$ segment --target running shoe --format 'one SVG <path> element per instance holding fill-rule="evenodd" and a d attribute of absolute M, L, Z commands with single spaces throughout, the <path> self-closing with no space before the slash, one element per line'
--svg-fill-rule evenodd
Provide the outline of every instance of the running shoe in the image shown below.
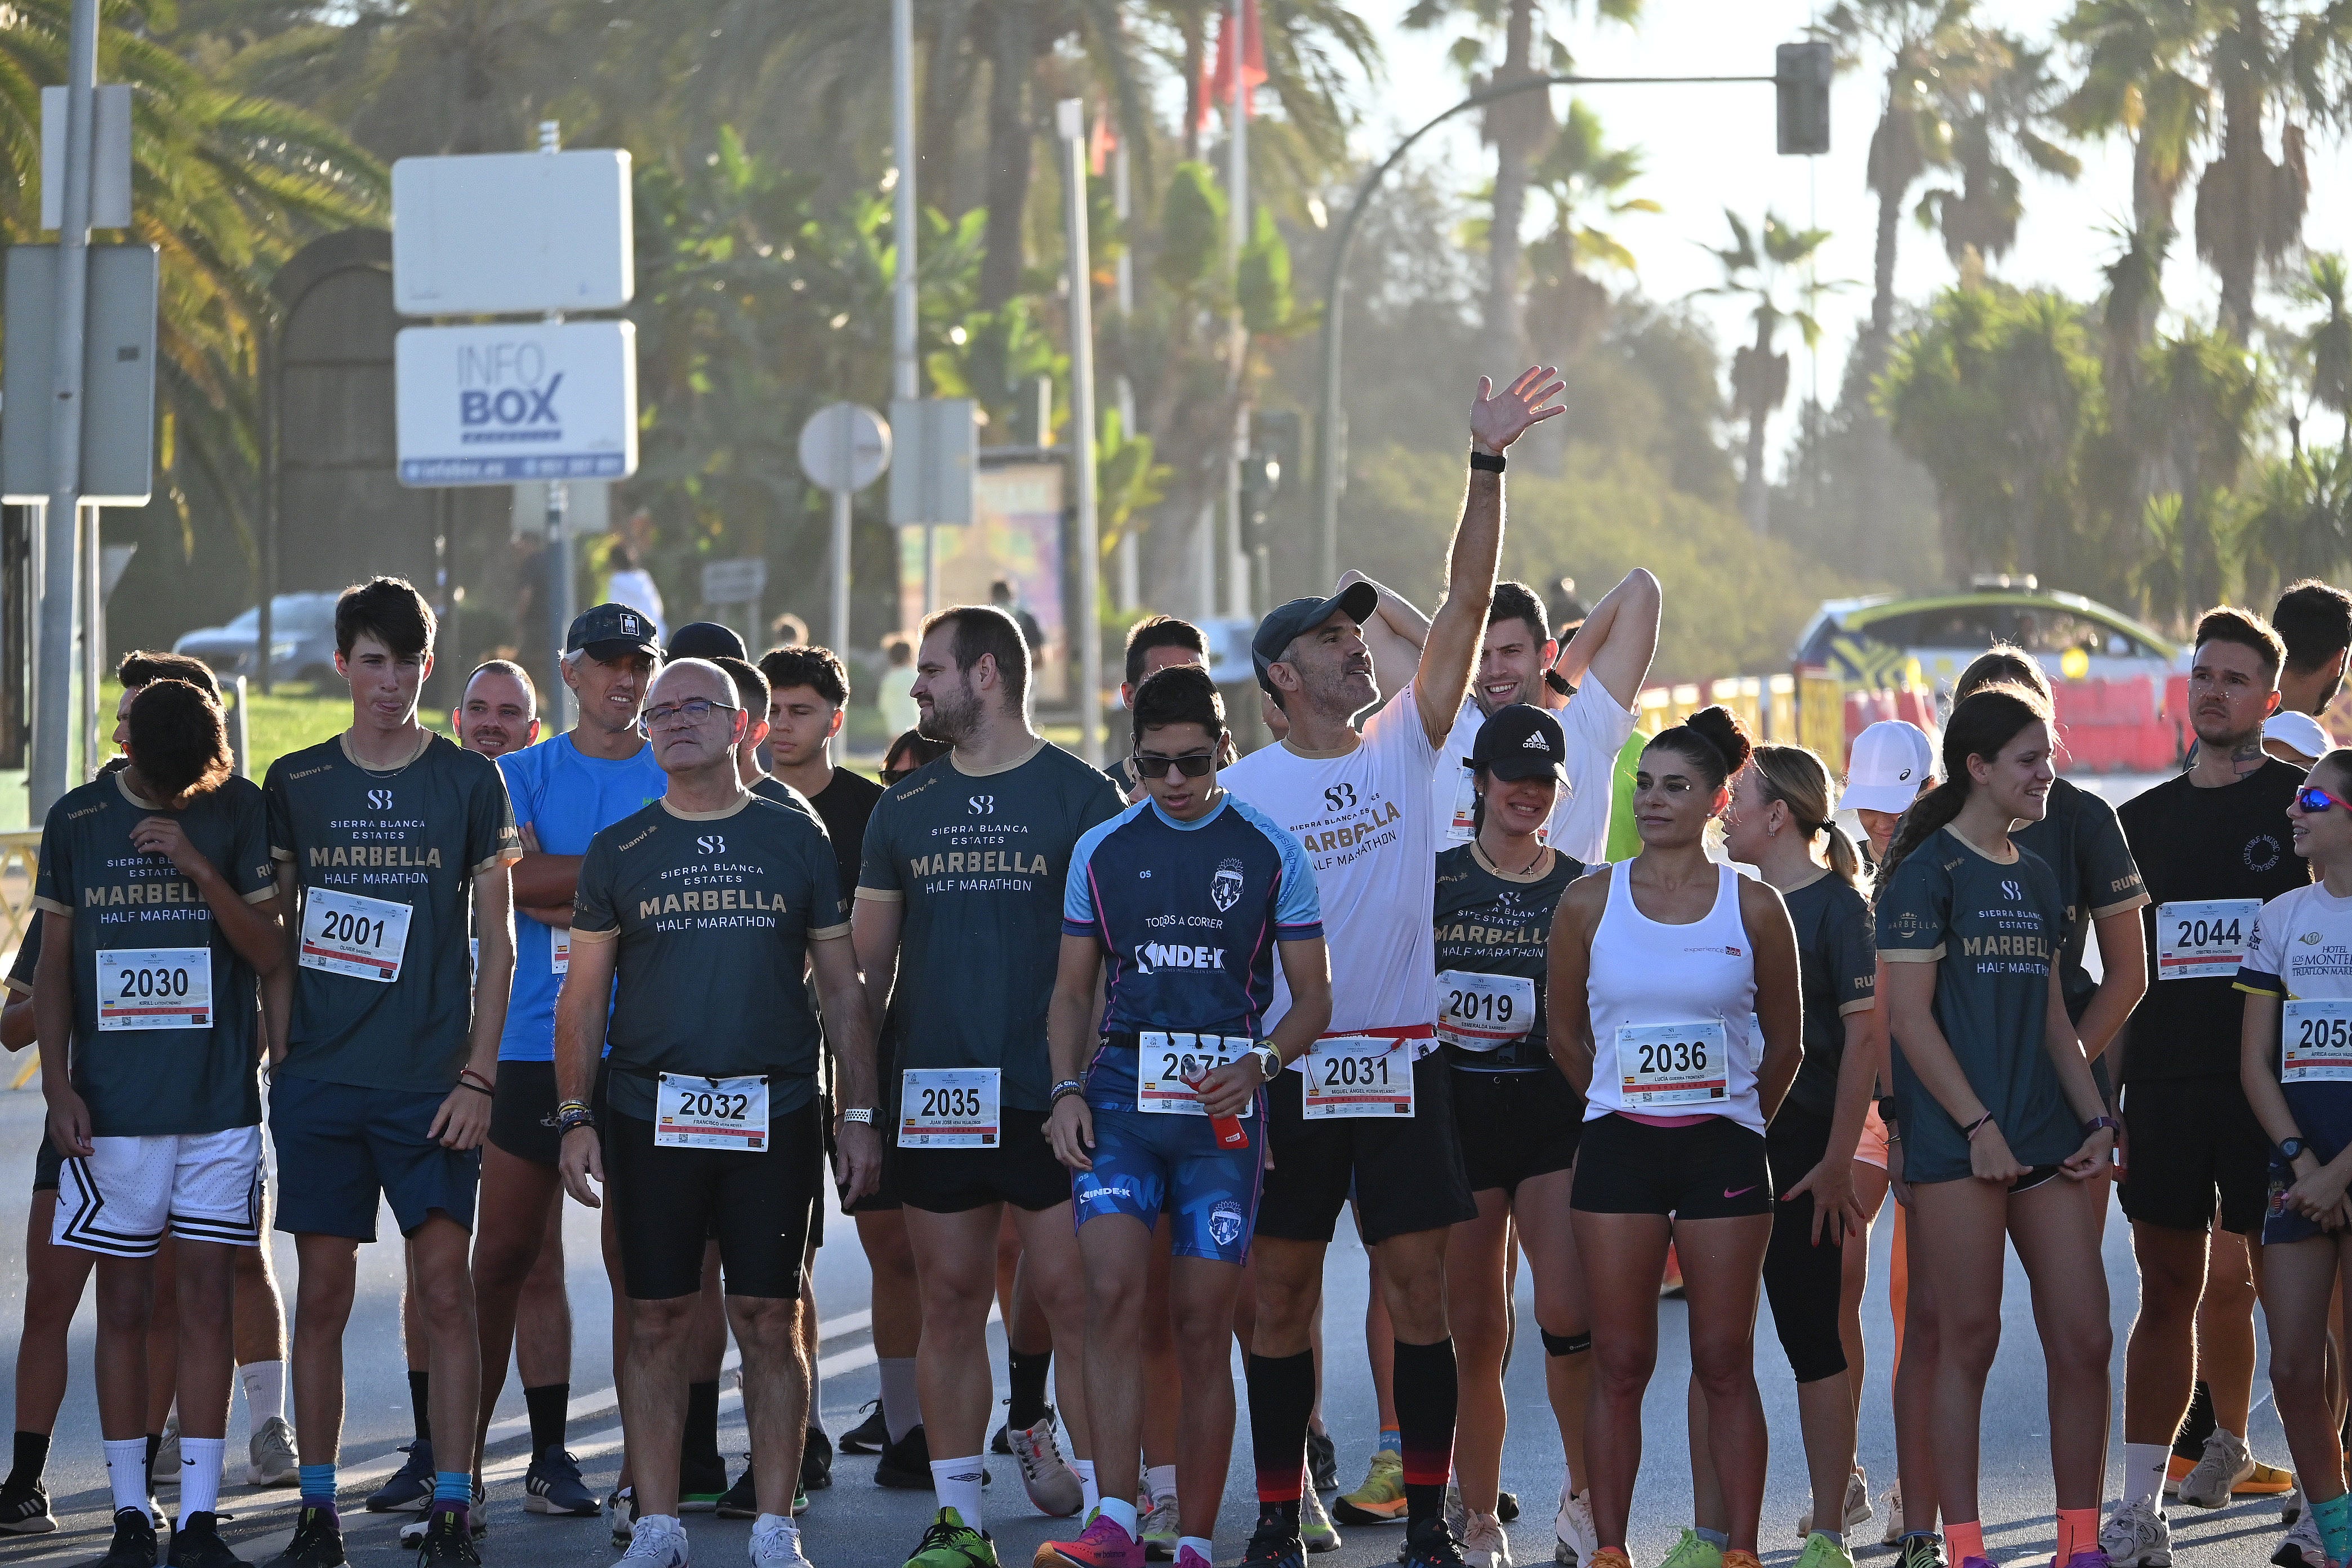
<path fill-rule="evenodd" d="M 1497 1493 L 1497 1504 L 1496 1512 L 1498 1520 L 1505 1524 L 1516 1522 L 1520 1515 L 1519 1502 L 1515 1492 L 1501 1489 Z"/>
<path fill-rule="evenodd" d="M 2179 1484 L 2179 1500 L 2195 1507 L 2210 1510 L 2226 1506 L 2235 1487 L 2252 1474 L 2253 1461 L 2243 1439 L 2218 1426 L 2205 1442 L 2203 1455 Z"/>
<path fill-rule="evenodd" d="M 2118 1505 L 2100 1531 L 2099 1546 L 2116 1568 L 2169 1568 L 2173 1561 L 2172 1542 L 2168 1521 L 2154 1499 L 2141 1499 Z"/>
<path fill-rule="evenodd" d="M 1601 1548 L 1597 1550 L 1591 1561 L 1591 1568 L 1632 1568 L 1629 1557 L 1622 1548 Z"/>
<path fill-rule="evenodd" d="M 595 1517 L 602 1511 L 596 1498 L 586 1489 L 575 1458 L 559 1445 L 551 1447 L 533 1458 L 525 1475 L 524 1510 L 528 1512 L 563 1517 Z"/>
<path fill-rule="evenodd" d="M 173 1568 L 248 1568 L 220 1537 L 216 1512 L 204 1510 L 187 1513 L 173 1527 L 166 1559 Z"/>
<path fill-rule="evenodd" d="M 725 1461 L 715 1454 L 707 1458 L 681 1458 L 679 1471 L 679 1513 L 714 1511 L 719 1499 L 727 1491 L 729 1484 Z"/>
<path fill-rule="evenodd" d="M 2053 1556 L 2052 1568 L 2108 1568 L 2109 1561 L 2104 1552 L 2095 1547 L 2076 1552 L 2061 1565 Z"/>
<path fill-rule="evenodd" d="M 2291 1489 L 2283 1500 L 2281 1524 L 2290 1527 L 2296 1523 L 2303 1511 L 2304 1499 L 2298 1485 Z"/>
<path fill-rule="evenodd" d="M 1180 1548 L 1175 1568 L 1215 1568 L 1209 1559 L 1203 1557 L 1193 1548 L 1187 1546 Z"/>
<path fill-rule="evenodd" d="M 925 1427 L 919 1424 L 910 1428 L 899 1441 L 884 1445 L 874 1474 L 877 1486 L 896 1489 L 930 1490 L 933 1485 Z"/>
<path fill-rule="evenodd" d="M 2252 1473 L 2232 1488 L 2232 1497 L 2239 1498 L 2256 1496 L 2284 1496 L 2297 1489 L 2293 1472 L 2257 1459 L 2253 1463 Z"/>
<path fill-rule="evenodd" d="M 1853 1568 L 1853 1558 L 1849 1549 L 1840 1541 L 1823 1532 L 1809 1532 L 1794 1568 Z M 1727 1553 L 1727 1563 L 1733 1554 Z"/>
<path fill-rule="evenodd" d="M 468 1519 L 469 1535 L 477 1540 L 486 1537 L 490 1531 L 485 1484 L 478 1479 L 473 1486 Z M 429 1511 L 417 1520 L 403 1525 L 398 1539 L 402 1547 L 419 1548 L 426 1542 L 436 1515 Z"/>
<path fill-rule="evenodd" d="M 1010 1444 L 1020 1466 L 1024 1490 L 1033 1506 L 1049 1517 L 1070 1517 L 1078 1513 L 1083 1505 L 1083 1487 L 1078 1478 L 1064 1460 L 1055 1444 L 1055 1415 L 1050 1408 L 1034 1426 L 1011 1433 Z"/>
<path fill-rule="evenodd" d="M 1339 1485 L 1335 1442 L 1328 1433 L 1319 1433 L 1310 1428 L 1305 1440 L 1312 1489 L 1321 1492 L 1336 1491 Z"/>
<path fill-rule="evenodd" d="M 1882 1545 L 1896 1546 L 1904 1538 L 1904 1518 L 1899 1480 L 1882 1496 L 1881 1504 L 1885 1511 L 1886 1519 L 1881 1540 Z"/>
<path fill-rule="evenodd" d="M 37 1478 L 26 1484 L 0 1486 L 0 1533 L 29 1535 L 54 1532 L 58 1523 L 49 1510 L 49 1497 L 43 1480 Z"/>
<path fill-rule="evenodd" d="M 917 1551 L 908 1561 L 905 1568 L 1000 1568 L 992 1540 L 983 1531 L 965 1524 L 955 1509 L 940 1508 L 921 1539 Z"/>
<path fill-rule="evenodd" d="M 657 1517 L 634 1531 L 621 1562 L 636 1562 L 647 1568 L 687 1568 L 689 1559 L 688 1536 L 684 1525 L 676 1520 Z"/>
<path fill-rule="evenodd" d="M 2162 1489 L 2167 1497 L 2177 1497 L 2179 1485 L 2199 1461 L 2196 1455 L 2184 1456 L 2176 1450 L 2168 1458 L 2167 1477 Z"/>
<path fill-rule="evenodd" d="M 2327 1568 L 2325 1549 L 2315 1516 L 2306 1508 L 2271 1555 L 2270 1562 L 2277 1568 Z"/>
<path fill-rule="evenodd" d="M 746 1468 L 718 1501 L 716 1511 L 721 1519 L 756 1519 L 758 1515 L 753 1473 L 750 1466 L 750 1454 L 744 1454 Z"/>
<path fill-rule="evenodd" d="M 1304 1568 L 1304 1550 L 1300 1538 L 1290 1533 L 1278 1522 L 1262 1518 L 1244 1554 L 1241 1568 Z"/>
<path fill-rule="evenodd" d="M 249 1438 L 246 1484 L 257 1488 L 290 1488 L 299 1486 L 299 1479 L 294 1430 L 282 1416 L 271 1416 Z"/>
<path fill-rule="evenodd" d="M 1730 1549 L 1724 1552 L 1723 1560 L 1726 1568 L 1761 1568 L 1760 1560 L 1751 1552 L 1739 1549 Z"/>
<path fill-rule="evenodd" d="M 788 1520 L 778 1520 L 762 1530 L 755 1529 L 751 1539 L 749 1550 L 750 1559 L 756 1568 L 811 1568 L 802 1550 L 797 1527 Z"/>
<path fill-rule="evenodd" d="M 842 1453 L 864 1455 L 879 1454 L 888 1439 L 887 1422 L 880 1399 L 876 1399 L 862 1406 L 866 1419 L 844 1434 L 837 1444 Z"/>
<path fill-rule="evenodd" d="M 1383 1448 L 1374 1454 L 1362 1486 L 1334 1500 L 1333 1511 L 1339 1521 L 1354 1524 L 1394 1523 L 1405 1521 L 1407 1510 L 1402 1476 L 1402 1461 L 1399 1450 Z"/>
<path fill-rule="evenodd" d="M 1466 1568 L 1460 1548 L 1442 1519 L 1428 1519 L 1409 1525 L 1405 1550 L 1399 1559 L 1405 1568 Z"/>
<path fill-rule="evenodd" d="M 1592 1516 L 1589 1492 L 1569 1493 L 1564 1483 L 1560 1504 L 1555 1519 L 1555 1563 L 1558 1568 L 1577 1568 L 1591 1563 L 1597 1551 L 1597 1530 Z"/>
<path fill-rule="evenodd" d="M 1449 1531 L 1457 1542 L 1462 1542 L 1466 1535 L 1469 1515 L 1461 1495 L 1458 1481 L 1449 1479 L 1443 1498 L 1442 1515 Z"/>
<path fill-rule="evenodd" d="M 403 1466 L 363 1502 L 367 1511 L 423 1511 L 433 1497 L 436 1470 L 431 1440 L 419 1437 L 402 1450 L 408 1456 Z"/>
<path fill-rule="evenodd" d="M 119 1510 L 113 1514 L 113 1531 L 109 1549 L 94 1568 L 155 1568 L 158 1562 L 157 1531 L 153 1521 L 143 1511 L 134 1507 Z"/>
<path fill-rule="evenodd" d="M 1904 1533 L 1897 1542 L 1896 1568 L 1946 1568 L 1946 1559 L 1941 1536 L 1931 1531 Z"/>
<path fill-rule="evenodd" d="M 168 1416 L 153 1458 L 150 1462 L 150 1485 L 151 1490 L 162 1485 L 178 1486 L 182 1464 L 180 1432 L 175 1411 Z"/>
<path fill-rule="evenodd" d="M 607 1497 L 604 1512 L 610 1524 L 611 1539 L 614 1546 L 625 1546 L 631 1542 L 639 1512 L 633 1488 L 620 1488 Z"/>
<path fill-rule="evenodd" d="M 1498 1517 L 1492 1514 L 1470 1513 L 1461 1544 L 1461 1557 L 1466 1568 L 1512 1568 L 1507 1536 Z"/>
<path fill-rule="evenodd" d="M 306 1506 L 299 1508 L 296 1528 L 286 1550 L 268 1563 L 267 1568 L 339 1568 L 347 1562 L 337 1512 L 331 1506 Z"/>
<path fill-rule="evenodd" d="M 831 1487 L 835 1446 L 833 1440 L 821 1426 L 813 1423 L 807 1427 L 801 1467 L 800 1486 L 805 1491 L 825 1489 Z"/>
<path fill-rule="evenodd" d="M 790 1505 L 790 1517 L 795 1519 L 808 1511 L 810 1505 L 807 1490 L 803 1487 L 797 1486 Z"/>
<path fill-rule="evenodd" d="M 1850 1537 L 1859 1526 L 1867 1522 L 1874 1516 L 1871 1503 L 1866 1475 L 1859 1469 L 1850 1474 L 1843 1502 L 1843 1517 L 1841 1534 Z M 1797 1526 L 1797 1535 L 1801 1542 L 1807 1541 L 1814 1531 L 1813 1510 L 1810 1502 L 1800 1517 Z"/>
<path fill-rule="evenodd" d="M 477 1568 L 481 1560 L 474 1542 L 477 1536 L 486 1531 L 473 1529 L 466 1517 L 467 1511 L 452 1508 L 428 1511 L 418 1547 L 419 1563 L 447 1563 Z"/>
<path fill-rule="evenodd" d="M 1663 1562 L 1661 1568 L 1724 1568 L 1725 1551 L 1699 1535 L 1694 1528 L 1685 1527 L 1678 1542 Z"/>
<path fill-rule="evenodd" d="M 1165 1562 L 1173 1560 L 1181 1534 L 1176 1500 L 1172 1499 L 1158 1501 L 1140 1510 L 1139 1520 L 1139 1533 L 1148 1561 Z"/>
<path fill-rule="evenodd" d="M 1301 1498 L 1299 1541 L 1307 1552 L 1313 1554 L 1323 1554 L 1339 1550 L 1343 1542 L 1318 1493 L 1309 1489 Z"/>
<path fill-rule="evenodd" d="M 1039 1561 L 1069 1564 L 1076 1568 L 1141 1568 L 1146 1560 L 1145 1544 L 1116 1521 L 1097 1512 L 1076 1540 L 1045 1542 L 1039 1552 Z"/>
<path fill-rule="evenodd" d="M 1006 1423 L 1000 1426 L 992 1438 L 989 1452 L 1003 1457 L 1013 1457 L 1010 1443 L 1010 1429 L 1009 1419 Z M 998 1402 L 1009 1408 L 1010 1398 Z"/>

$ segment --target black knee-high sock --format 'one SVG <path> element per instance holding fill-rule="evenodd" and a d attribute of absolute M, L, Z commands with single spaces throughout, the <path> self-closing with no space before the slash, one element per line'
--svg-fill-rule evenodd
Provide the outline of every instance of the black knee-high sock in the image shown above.
<path fill-rule="evenodd" d="M 429 1407 L 429 1373 L 422 1370 L 411 1370 L 406 1373 L 412 1399 L 415 1436 L 417 1440 L 429 1443 L 431 1439 Z"/>
<path fill-rule="evenodd" d="M 717 1430 L 719 1385 L 717 1381 L 689 1384 L 686 1419 L 682 1436 L 681 1462 L 710 1464 L 718 1462 Z"/>
<path fill-rule="evenodd" d="M 1396 1341 L 1393 1385 L 1402 1446 L 1402 1474 L 1410 1524 L 1440 1515 L 1451 1466 L 1458 1403 L 1457 1370 L 1453 1342 L 1449 1337 L 1433 1344 L 1417 1345 Z"/>
<path fill-rule="evenodd" d="M 1313 1353 L 1309 1351 L 1286 1357 L 1247 1356 L 1245 1373 L 1261 1528 L 1276 1522 L 1290 1536 L 1297 1533 L 1306 1464 L 1306 1435 L 1315 1399 L 1316 1381 Z"/>
<path fill-rule="evenodd" d="M 568 1410 L 569 1383 L 528 1387 L 523 1389 L 534 1456 L 563 1446 Z"/>
<path fill-rule="evenodd" d="M 51 1434 L 19 1430 L 14 1436 L 13 1468 L 6 1480 L 8 1485 L 27 1487 L 42 1479 L 51 1442 Z"/>
<path fill-rule="evenodd" d="M 2175 1454 L 2193 1460 L 2201 1458 L 2204 1445 L 2217 1426 L 2210 1386 L 2202 1378 L 2195 1382 L 2191 1402 L 2174 1442 L 2173 1450 Z"/>
<path fill-rule="evenodd" d="M 1045 1417 L 1047 1410 L 1046 1385 L 1053 1353 L 1051 1350 L 1040 1352 L 1024 1352 L 1008 1347 L 1008 1378 L 1010 1392 L 1007 1418 L 1013 1428 L 1025 1431 Z"/>

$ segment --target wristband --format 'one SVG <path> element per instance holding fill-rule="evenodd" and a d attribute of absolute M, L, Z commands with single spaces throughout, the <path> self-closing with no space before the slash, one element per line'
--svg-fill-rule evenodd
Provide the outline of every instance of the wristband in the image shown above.
<path fill-rule="evenodd" d="M 459 1079 L 468 1081 L 480 1088 L 487 1093 L 494 1090 L 494 1080 L 470 1068 L 460 1068 Z"/>
<path fill-rule="evenodd" d="M 559 1111 L 558 1120 L 559 1138 L 567 1135 L 572 1131 L 585 1128 L 593 1131 L 596 1125 L 594 1114 L 591 1109 L 574 1102 Z"/>
<path fill-rule="evenodd" d="M 1084 1083 L 1076 1079 L 1061 1080 L 1054 1085 L 1049 1096 L 1049 1108 L 1059 1103 L 1060 1100 L 1073 1094 L 1084 1094 Z"/>
<path fill-rule="evenodd" d="M 2120 1125 L 2115 1118 L 2103 1114 L 2083 1123 L 2082 1133 L 2086 1138 L 2103 1129 L 2120 1133 Z"/>
<path fill-rule="evenodd" d="M 1966 1141 L 1972 1142 L 1975 1136 L 1980 1130 L 1993 1122 L 1994 1119 L 1991 1112 L 1987 1113 L 1966 1126 L 1962 1131 Z"/>
<path fill-rule="evenodd" d="M 1473 470 L 1500 473 L 1506 470 L 1507 463 L 1504 455 L 1481 453 L 1474 450 L 1469 456 L 1468 466 Z"/>
<path fill-rule="evenodd" d="M 461 1077 L 455 1087 L 467 1089 L 494 1098 L 494 1093 L 492 1089 Z"/>
<path fill-rule="evenodd" d="M 873 1125 L 876 1112 L 870 1108 L 847 1108 L 840 1111 L 841 1120 L 845 1124 Z"/>
<path fill-rule="evenodd" d="M 1556 694 L 1565 698 L 1572 698 L 1577 690 L 1576 687 L 1560 676 L 1556 668 L 1547 667 L 1543 674 L 1545 684 Z"/>

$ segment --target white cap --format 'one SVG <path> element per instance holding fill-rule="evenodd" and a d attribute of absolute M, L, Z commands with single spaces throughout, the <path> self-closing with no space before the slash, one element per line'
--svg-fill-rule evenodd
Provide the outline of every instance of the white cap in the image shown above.
<path fill-rule="evenodd" d="M 1908 808 L 1919 794 L 1921 784 L 1935 773 L 1935 751 L 1928 735 L 1916 725 L 1902 721 L 1878 721 L 1863 729 L 1850 750 L 1848 783 L 1836 809 L 1868 809 L 1899 814 Z"/>
<path fill-rule="evenodd" d="M 2299 711 L 2282 711 L 2266 721 L 2263 729 L 2264 740 L 2280 742 L 2314 762 L 2331 750 L 2333 743 L 2326 730 L 2311 715 Z"/>

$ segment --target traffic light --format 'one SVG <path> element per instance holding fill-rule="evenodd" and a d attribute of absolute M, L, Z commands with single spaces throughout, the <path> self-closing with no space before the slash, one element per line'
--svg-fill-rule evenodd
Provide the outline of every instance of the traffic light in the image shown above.
<path fill-rule="evenodd" d="M 1830 151 L 1830 89 L 1834 68 L 1833 49 L 1828 41 L 1809 41 L 1778 46 L 1774 80 L 1776 85 L 1778 150 L 1781 155 L 1823 155 Z"/>

